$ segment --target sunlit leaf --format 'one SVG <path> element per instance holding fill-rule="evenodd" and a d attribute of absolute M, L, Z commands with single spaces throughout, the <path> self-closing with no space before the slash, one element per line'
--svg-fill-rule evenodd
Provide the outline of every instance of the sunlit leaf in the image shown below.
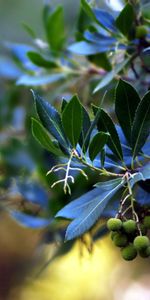
<path fill-rule="evenodd" d="M 81 196 L 70 203 L 60 210 L 56 215 L 56 217 L 61 217 L 69 219 L 74 219 L 79 217 L 85 210 L 88 205 L 92 205 L 92 204 L 95 199 L 99 201 L 100 201 L 101 193 L 107 194 L 108 192 L 119 184 L 120 184 L 122 180 L 119 178 L 116 179 L 118 180 L 110 180 L 106 182 L 101 182 L 103 183 L 99 186 L 101 187 L 97 187 Z M 101 183 L 97 183 L 97 185 L 99 184 Z"/>
<path fill-rule="evenodd" d="M 36 65 L 40 67 L 51 69 L 52 68 L 57 68 L 58 66 L 58 64 L 54 61 L 53 60 L 51 61 L 45 58 L 40 54 L 37 52 L 31 51 L 30 50 L 27 54 L 30 60 Z"/>
<path fill-rule="evenodd" d="M 47 13 L 46 24 L 46 29 L 47 37 L 49 44 L 51 48 L 54 52 L 54 54 L 57 54 L 57 51 L 63 50 L 62 49 L 64 45 L 65 39 L 64 19 L 64 14 L 63 7 L 60 5 L 56 7 L 56 9 L 50 11 L 48 15 Z"/>
<path fill-rule="evenodd" d="M 64 155 L 60 149 L 56 147 L 47 131 L 46 130 L 41 124 L 41 123 L 36 120 L 37 119 L 32 118 L 32 133 L 35 138 L 40 144 L 43 147 L 48 151 L 49 151 L 54 154 L 59 156 L 63 156 Z"/>
<path fill-rule="evenodd" d="M 91 55 L 99 53 L 103 53 L 107 51 L 114 50 L 115 48 L 115 46 L 109 46 L 104 44 L 100 45 L 95 43 L 96 44 L 92 43 L 89 43 L 85 41 L 82 41 L 75 43 L 69 46 L 68 49 L 70 51 L 76 54 L 81 55 Z"/>
<path fill-rule="evenodd" d="M 103 187 L 97 188 L 81 197 L 77 200 L 74 201 L 74 206 L 76 202 L 75 213 L 77 214 L 78 211 L 78 215 L 75 220 L 72 221 L 68 227 L 66 232 L 66 236 L 65 238 L 66 240 L 70 240 L 76 237 L 80 236 L 92 227 L 95 222 L 96 222 L 103 212 L 108 203 L 113 196 L 121 187 L 123 183 L 121 179 L 120 178 L 120 183 L 114 184 L 113 188 L 109 191 L 104 188 L 105 189 L 101 188 Z M 88 198 L 88 199 L 90 201 L 84 200 Z"/>
<path fill-rule="evenodd" d="M 98 8 L 94 9 L 93 10 L 94 14 L 96 18 L 100 25 L 102 25 L 105 29 L 109 31 L 116 32 L 117 30 L 116 26 L 115 25 L 115 20 L 112 15 L 113 14 L 111 14 L 105 10 L 101 9 L 96 9 Z"/>

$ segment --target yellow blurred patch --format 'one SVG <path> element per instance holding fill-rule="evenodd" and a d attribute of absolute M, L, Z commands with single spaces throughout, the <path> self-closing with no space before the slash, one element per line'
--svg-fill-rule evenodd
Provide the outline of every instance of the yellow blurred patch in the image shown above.
<path fill-rule="evenodd" d="M 72 250 L 65 256 L 60 257 L 51 264 L 47 268 L 41 275 L 38 279 L 34 280 L 29 278 L 21 292 L 20 300 L 48 300 L 52 299 L 57 300 L 101 300 L 105 299 L 111 300 L 111 288 L 109 285 L 111 273 L 116 260 L 117 260 L 117 253 L 113 250 L 111 242 L 109 238 L 106 238 L 101 241 L 97 242 L 94 246 L 93 253 L 90 254 L 84 246 L 81 257 L 80 253 L 80 249 L 81 245 L 78 241 Z"/>

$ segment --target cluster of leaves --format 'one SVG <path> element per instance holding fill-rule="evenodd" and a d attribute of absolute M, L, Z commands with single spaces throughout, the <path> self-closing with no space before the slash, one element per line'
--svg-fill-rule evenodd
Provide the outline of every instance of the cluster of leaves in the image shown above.
<path fill-rule="evenodd" d="M 57 213 L 56 217 L 61 217 L 73 220 L 67 228 L 66 237 L 66 241 L 82 235 L 94 225 L 99 218 L 119 212 L 122 216 L 127 217 L 131 214 L 133 219 L 139 222 L 139 218 L 134 206 L 135 201 L 141 206 L 141 200 L 136 198 L 135 193 L 136 187 L 139 183 L 146 184 L 150 177 L 150 170 L 148 150 L 149 146 L 150 120 L 150 92 L 146 93 L 141 100 L 139 96 L 134 88 L 127 82 L 120 80 L 116 88 L 115 95 L 115 109 L 119 125 L 115 125 L 110 116 L 100 107 L 93 106 L 94 119 L 90 120 L 88 113 L 83 106 L 75 94 L 68 103 L 64 98 L 62 104 L 61 115 L 47 102 L 35 93 L 34 96 L 36 107 L 40 122 L 34 119 L 32 121 L 32 129 L 35 137 L 43 147 L 52 152 L 56 155 L 64 157 L 63 162 L 53 167 L 48 173 L 62 170 L 64 173 L 64 178 L 53 183 L 52 187 L 61 182 L 63 183 L 64 193 L 71 193 L 70 182 L 74 183 L 73 171 L 81 172 L 86 178 L 86 167 L 101 175 L 108 180 L 102 180 L 94 185 L 94 189 L 68 204 Z M 148 198 L 146 198 L 144 205 L 147 204 Z M 143 194 L 148 193 L 143 189 Z M 121 196 L 117 196 L 121 190 Z M 129 205 L 125 208 L 127 201 Z"/>
<path fill-rule="evenodd" d="M 136 4 L 137 1 L 129 1 L 120 12 L 109 11 L 95 7 L 91 7 L 86 0 L 81 0 L 79 17 L 78 19 L 75 37 L 75 42 L 70 44 L 70 38 L 67 37 L 65 30 L 64 14 L 62 5 L 52 9 L 49 5 L 45 5 L 43 12 L 43 16 L 46 41 L 40 40 L 29 26 L 25 24 L 25 28 L 31 36 L 33 40 L 33 45 L 29 45 L 6 43 L 5 46 L 12 54 L 19 69 L 16 73 L 17 81 L 17 85 L 32 86 L 48 86 L 52 84 L 59 84 L 60 88 L 60 92 L 70 89 L 74 84 L 78 82 L 78 78 L 87 79 L 88 76 L 98 82 L 93 92 L 96 92 L 110 83 L 120 73 L 134 81 L 133 72 L 137 80 L 144 83 L 147 87 L 149 84 L 149 79 L 148 74 L 150 70 L 149 57 L 150 42 L 149 21 L 149 16 L 145 15 L 145 5 L 141 3 Z M 141 80 L 140 76 L 141 71 L 143 75 Z M 78 60 L 75 58 L 78 54 Z M 134 64 L 139 66 L 135 68 Z"/>
<path fill-rule="evenodd" d="M 17 86 L 38 87 L 43 95 L 51 87 L 51 102 L 55 100 L 56 93 L 62 95 L 66 92 L 72 95 L 77 91 L 86 98 L 81 103 L 77 95 L 63 98 L 60 111 L 33 91 L 38 119 L 32 117 L 32 132 L 39 145 L 30 137 L 30 127 L 26 119 L 20 131 L 24 133 L 24 127 L 29 138 L 28 145 L 19 140 L 14 139 L 11 143 L 8 136 L 6 142 L 9 152 L 2 146 L 2 170 L 13 171 L 8 175 L 15 178 L 17 187 L 15 192 L 21 194 L 21 210 L 9 210 L 10 216 L 24 226 L 35 228 L 47 227 L 52 221 L 52 217 L 57 213 L 56 217 L 71 220 L 66 232 L 66 241 L 82 236 L 87 231 L 91 231 L 94 240 L 107 233 L 106 219 L 115 216 L 123 221 L 134 220 L 137 225 L 137 234 L 141 234 L 141 227 L 137 224 L 142 224 L 144 217 L 149 216 L 149 194 L 150 166 L 149 157 L 150 137 L 150 92 L 146 93 L 142 99 L 139 95 L 148 90 L 150 66 L 149 55 L 150 50 L 149 13 L 149 4 L 137 1 L 128 1 L 120 12 L 103 9 L 90 5 L 88 1 L 81 0 L 75 36 L 68 39 L 65 29 L 64 14 L 62 6 L 53 8 L 46 4 L 43 10 L 44 27 L 46 39 L 42 40 L 38 38 L 32 29 L 26 24 L 25 28 L 33 40 L 32 45 L 5 43 L 5 47 L 12 55 L 13 60 L 2 58 L 2 66 L 0 74 L 6 79 L 16 80 Z M 5 98 L 0 107 L 7 99 L 8 107 L 15 104 L 14 114 L 15 117 L 20 95 L 22 100 L 21 105 L 28 121 L 32 113 L 24 91 L 15 88 L 14 95 Z M 92 110 L 87 108 L 91 92 L 98 92 L 108 84 L 109 93 L 106 93 L 99 105 L 92 105 Z M 118 79 L 118 75 L 122 77 L 114 91 L 115 97 L 115 112 L 108 106 L 112 118 L 103 107 L 107 106 L 104 101 L 110 93 L 110 89 L 115 87 L 113 80 Z M 49 231 L 52 237 L 59 228 L 60 236 L 64 235 L 64 224 L 55 230 L 56 219 Z M 10 110 L 6 111 L 1 110 L 1 126 L 6 113 L 10 119 Z M 7 188 L 11 186 L 8 177 L 5 183 Z M 49 182 L 56 188 L 49 190 Z M 94 226 L 100 220 L 97 232 Z M 139 93 L 135 89 L 129 82 L 133 82 Z M 71 240 L 69 246 L 64 252 L 73 245 Z M 19 177 L 20 173 L 23 178 L 21 182 Z M 38 177 L 34 180 L 35 172 Z M 46 172 L 49 177 L 44 177 Z M 63 194 L 61 184 L 63 184 Z M 69 200 L 74 200 L 67 204 Z M 30 180 L 26 180 L 29 176 Z"/>

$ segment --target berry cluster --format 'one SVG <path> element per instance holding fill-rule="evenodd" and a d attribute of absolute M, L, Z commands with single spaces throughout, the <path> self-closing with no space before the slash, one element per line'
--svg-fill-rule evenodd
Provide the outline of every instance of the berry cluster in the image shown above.
<path fill-rule="evenodd" d="M 140 224 L 140 234 L 136 221 L 135 221 L 131 219 L 124 221 L 118 218 L 110 218 L 107 222 L 107 227 L 111 232 L 111 236 L 112 240 L 116 246 L 121 248 L 121 252 L 122 256 L 124 259 L 129 261 L 135 259 L 138 253 L 141 257 L 145 258 L 150 256 L 150 241 L 148 237 L 149 236 L 145 236 L 150 228 L 150 216 L 145 216 L 143 220 L 142 224 Z"/>

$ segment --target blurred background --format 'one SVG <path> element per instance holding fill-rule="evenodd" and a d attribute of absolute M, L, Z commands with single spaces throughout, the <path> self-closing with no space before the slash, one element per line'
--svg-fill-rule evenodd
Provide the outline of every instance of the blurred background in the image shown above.
<path fill-rule="evenodd" d="M 22 26 L 23 22 L 30 25 L 34 30 L 39 38 L 43 39 L 44 35 L 42 18 L 43 0 L 0 0 L 0 40 L 1 44 L 0 67 L 1 71 L 0 94 L 0 198 L 1 202 L 0 223 L 0 300 L 25 300 L 29 299 L 44 300 L 54 299 L 61 300 L 150 300 L 149 275 L 149 260 L 138 259 L 134 262 L 125 262 L 121 259 L 120 252 L 113 245 L 108 236 L 95 242 L 92 251 L 90 239 L 87 233 L 84 241 L 79 240 L 73 243 L 63 244 L 65 224 L 62 223 L 61 232 L 57 229 L 58 224 L 48 232 L 44 229 L 27 229 L 16 223 L 2 207 L 6 205 L 17 208 L 24 205 L 24 211 L 29 213 L 37 211 L 37 198 L 40 197 L 41 205 L 48 199 L 48 216 L 54 215 L 69 199 L 63 195 L 61 187 L 57 187 L 52 194 L 50 187 L 53 178 L 46 178 L 45 174 L 56 159 L 45 152 L 34 140 L 30 131 L 30 117 L 35 114 L 32 99 L 29 88 L 15 86 L 14 74 L 11 70 L 11 62 L 6 55 L 6 51 L 3 46 L 5 42 L 22 43 L 30 43 L 31 39 Z M 70 37 L 75 27 L 80 1 L 66 0 L 60 1 L 50 0 L 51 5 L 55 7 L 59 3 L 64 5 L 66 31 Z M 95 181 L 90 173 L 90 180 L 88 184 L 79 177 L 77 183 L 80 194 L 91 187 Z M 109 3 L 119 9 L 123 6 L 121 1 L 97 1 L 102 7 Z M 50 93 L 54 91 L 52 86 L 46 93 L 51 101 Z M 59 100 L 56 96 L 55 104 L 59 105 Z M 73 198 L 77 193 L 74 186 Z M 32 198 L 32 206 L 28 203 Z M 19 72 L 13 65 L 15 72 Z M 46 215 L 44 209 L 41 214 Z M 26 199 L 28 204 L 23 204 Z"/>

